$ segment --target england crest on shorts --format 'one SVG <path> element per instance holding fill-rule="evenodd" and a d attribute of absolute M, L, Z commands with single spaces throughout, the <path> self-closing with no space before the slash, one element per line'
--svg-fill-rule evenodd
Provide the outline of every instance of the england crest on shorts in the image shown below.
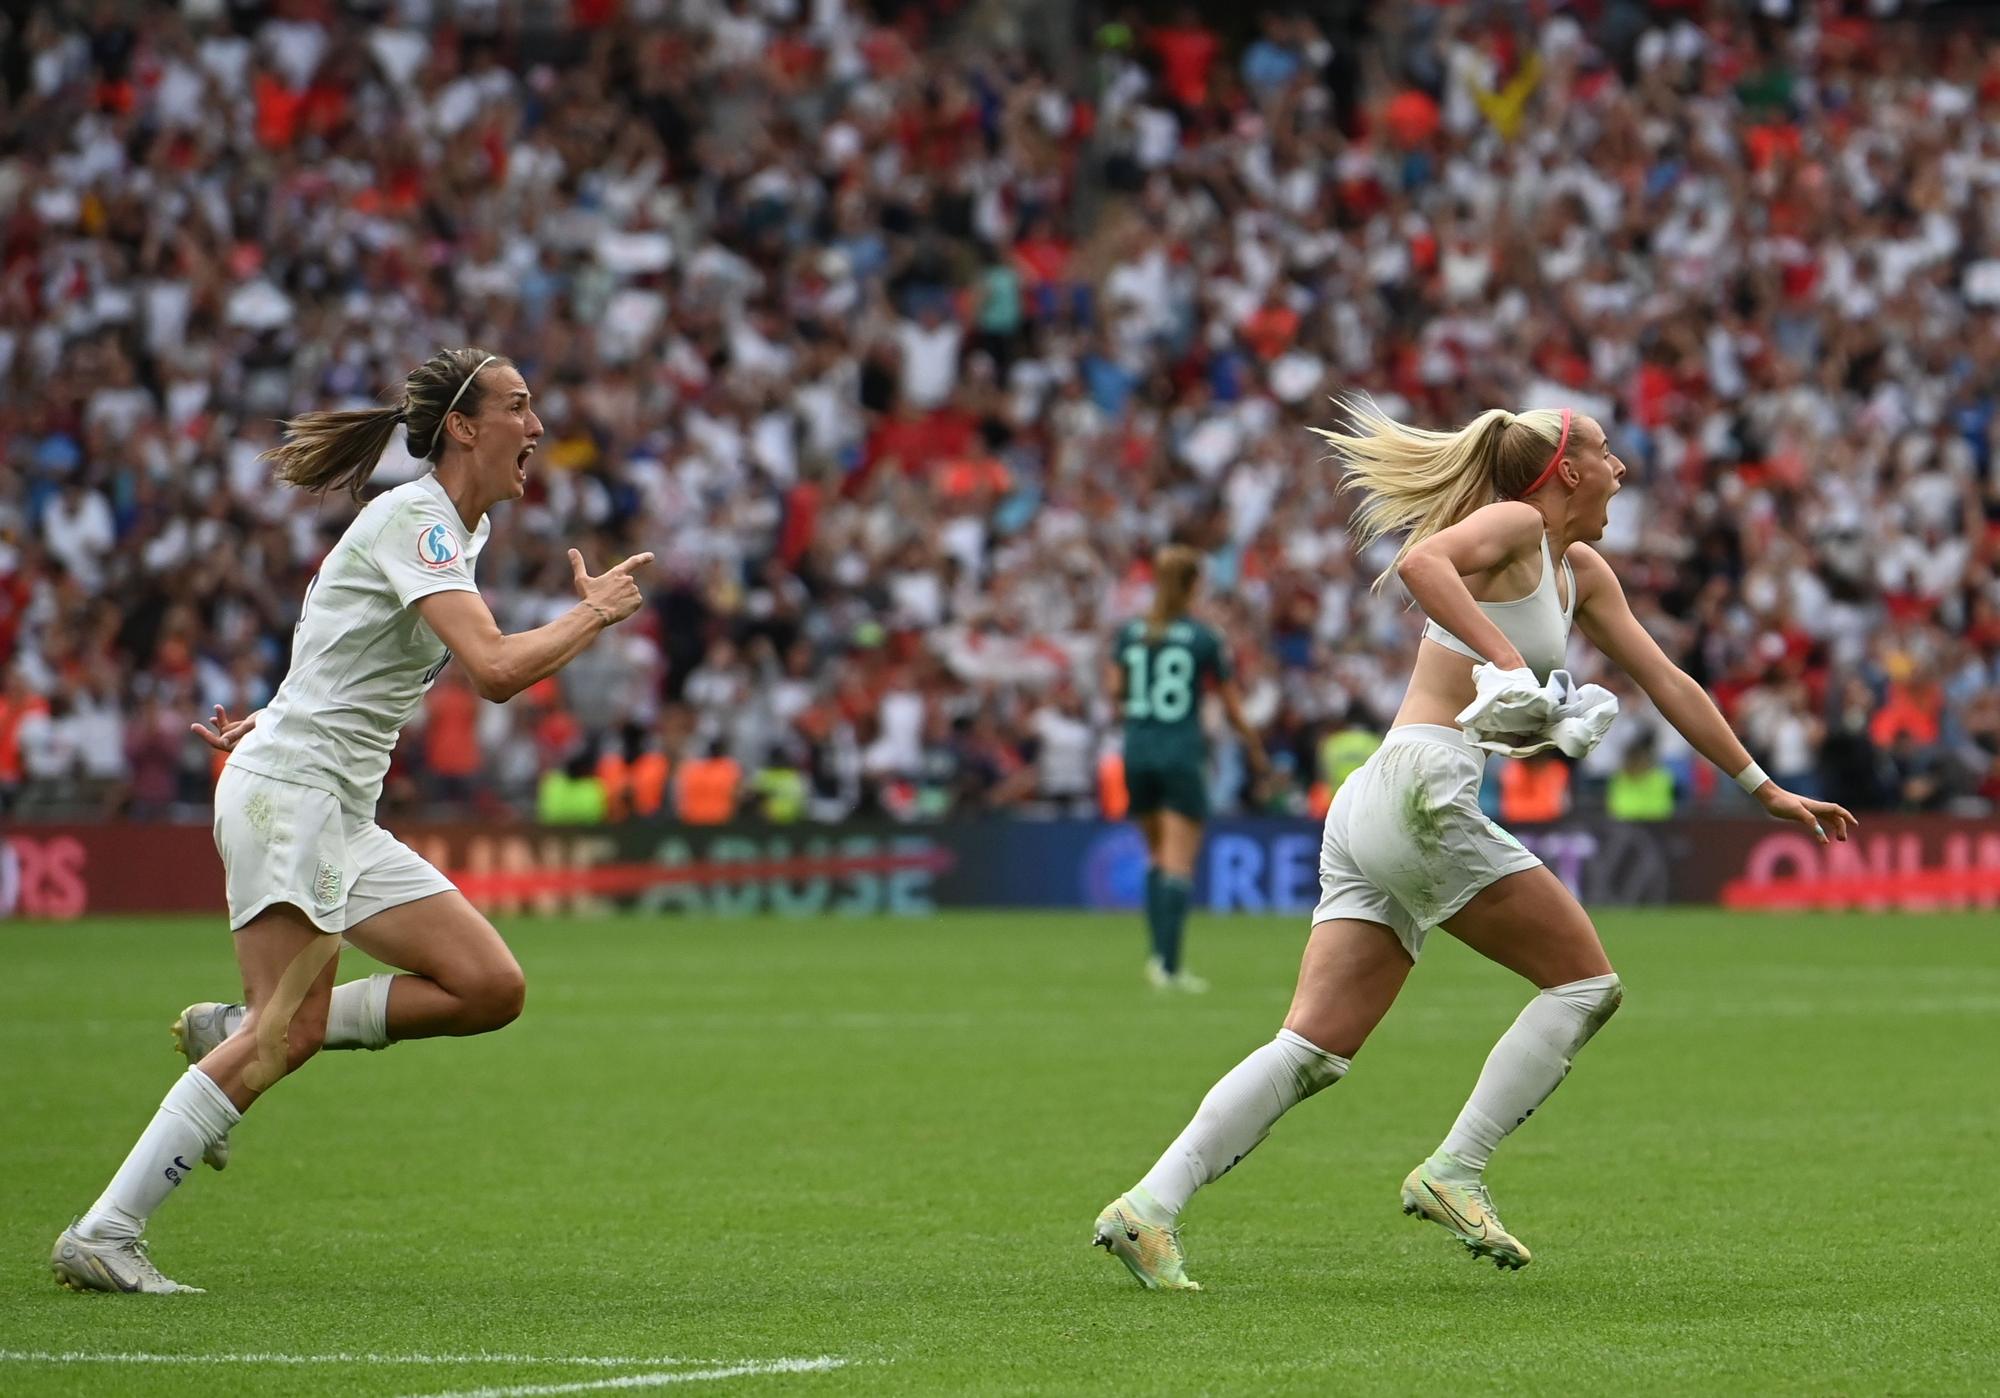
<path fill-rule="evenodd" d="M 317 905 L 322 908 L 331 908 L 339 901 L 343 884 L 342 870 L 322 859 L 318 864 L 313 883 L 313 892 Z"/>

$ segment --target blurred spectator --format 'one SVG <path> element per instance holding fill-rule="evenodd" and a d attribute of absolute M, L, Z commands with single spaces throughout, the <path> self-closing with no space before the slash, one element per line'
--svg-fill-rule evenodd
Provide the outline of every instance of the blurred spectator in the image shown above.
<path fill-rule="evenodd" d="M 607 819 L 608 803 L 604 785 L 585 756 L 579 755 L 564 765 L 551 767 L 543 773 L 538 784 L 535 817 L 544 824 L 600 824 Z"/>
<path fill-rule="evenodd" d="M 22 731 L 31 719 L 39 721 L 47 717 L 48 703 L 30 687 L 21 668 L 15 665 L 7 671 L 4 688 L 0 688 L 0 812 L 9 809 L 20 790 L 26 775 L 22 751 Z"/>
<path fill-rule="evenodd" d="M 1552 822 L 1561 819 L 1569 809 L 1570 766 L 1563 760 L 1547 753 L 1536 756 L 1506 761 L 1499 771 L 1499 817 L 1502 823 L 1509 826 Z"/>
<path fill-rule="evenodd" d="M 124 738 L 124 758 L 130 778 L 128 813 L 139 818 L 166 816 L 180 799 L 181 771 L 189 720 L 185 715 L 165 707 L 157 693 L 148 693 L 127 726 Z"/>
<path fill-rule="evenodd" d="M 1666 820 L 1674 815 L 1676 804 L 1674 775 L 1658 758 L 1654 742 L 1649 734 L 1629 743 L 1619 765 L 1609 781 L 1605 797 L 1607 813 L 1615 820 L 1640 822 Z"/>
<path fill-rule="evenodd" d="M 479 702 L 464 674 L 456 667 L 448 666 L 425 697 L 422 737 L 422 766 L 429 784 L 428 799 L 447 807 L 460 807 L 470 802 L 482 764 L 477 728 Z"/>
<path fill-rule="evenodd" d="M 725 752 L 719 741 L 711 745 L 707 755 L 683 758 L 674 777 L 675 815 L 681 822 L 692 825 L 714 825 L 727 823 L 736 815 L 743 782 L 743 772 L 739 763 Z"/>
<path fill-rule="evenodd" d="M 1340 728 L 1327 734 L 1317 751 L 1324 806 L 1317 798 L 1314 804 L 1320 808 L 1322 814 L 1347 778 L 1360 769 L 1381 745 L 1381 732 L 1371 716 L 1358 705 L 1348 711 Z"/>
<path fill-rule="evenodd" d="M 1145 557 L 1170 536 L 1205 550 L 1213 616 L 1259 679 L 1258 723 L 1302 776 L 1286 799 L 1310 810 L 1340 779 L 1312 744 L 1354 706 L 1396 711 L 1418 622 L 1345 545 L 1346 510 L 1305 430 L 1338 391 L 1371 393 L 1399 416 L 1449 426 L 1490 405 L 1566 404 L 1599 417 L 1632 470 L 1601 544 L 1651 634 L 1714 693 L 1781 781 L 1856 805 L 1992 810 L 2000 652 L 2000 40 L 1871 5 L 1412 5 L 1233 15 L 1186 7 L 1161 24 L 1106 23 L 1090 55 L 1022 50 L 1001 7 L 900 3 L 561 6 L 80 5 L 28 0 L 0 112 L 0 800 L 47 810 L 199 799 L 205 759 L 167 753 L 168 721 L 265 703 L 284 668 L 300 597 L 352 506 L 280 490 L 256 457 L 288 414 L 370 400 L 441 343 L 493 343 L 518 358 L 549 431 L 522 503 L 499 511 L 480 580 L 503 626 L 529 627 L 571 603 L 566 546 L 593 563 L 655 551 L 651 611 L 515 705 L 495 709 L 442 680 L 396 769 L 399 795 L 532 810 L 544 775 L 587 764 L 611 815 L 646 810 L 637 764 L 715 750 L 737 770 L 728 799 L 776 819 L 1091 808 L 1110 720 L 1096 687 L 1102 638 L 1147 604 Z M 1242 799 L 1225 743 L 1216 784 L 1225 810 Z M 396 446 L 378 474 L 385 485 L 421 469 Z M 1579 644 L 1580 680 L 1604 668 Z"/>

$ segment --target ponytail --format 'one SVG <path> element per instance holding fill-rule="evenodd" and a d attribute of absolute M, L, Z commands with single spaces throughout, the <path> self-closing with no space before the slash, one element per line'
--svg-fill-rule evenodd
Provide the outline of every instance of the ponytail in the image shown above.
<path fill-rule="evenodd" d="M 274 463 L 276 477 L 282 482 L 320 494 L 340 488 L 356 499 L 392 440 L 396 427 L 405 420 L 404 410 L 395 406 L 369 409 L 309 412 L 287 423 L 287 439 L 264 454 Z"/>
<path fill-rule="evenodd" d="M 1397 554 L 1373 585 L 1381 588 L 1415 545 L 1498 499 L 1514 499 L 1530 488 L 1560 438 L 1564 415 L 1549 409 L 1518 414 L 1504 409 L 1490 409 L 1456 432 L 1440 432 L 1408 426 L 1391 418 L 1367 397 L 1341 401 L 1351 420 L 1350 430 L 1312 429 L 1333 444 L 1335 456 L 1346 471 L 1340 488 L 1360 492 L 1364 498 L 1349 526 L 1358 552 L 1389 533 L 1405 535 Z"/>
<path fill-rule="evenodd" d="M 1168 624 L 1187 613 L 1201 566 L 1201 557 L 1191 546 L 1171 544 L 1160 549 L 1155 557 L 1154 570 L 1155 593 L 1147 624 L 1148 641 L 1159 642 Z"/>
<path fill-rule="evenodd" d="M 441 351 L 407 375 L 400 405 L 366 409 L 308 412 L 286 423 L 286 440 L 264 453 L 281 481 L 319 494 L 341 488 L 357 500 L 400 425 L 406 426 L 413 456 L 416 442 L 428 443 L 423 456 L 435 465 L 449 440 L 443 428 L 452 412 L 475 417 L 483 405 L 485 390 L 479 379 L 488 364 L 511 365 L 511 361 L 475 347 Z"/>

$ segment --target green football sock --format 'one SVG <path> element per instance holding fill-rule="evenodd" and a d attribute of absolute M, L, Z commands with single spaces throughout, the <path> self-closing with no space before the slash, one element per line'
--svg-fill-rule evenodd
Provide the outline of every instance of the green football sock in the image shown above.
<path fill-rule="evenodd" d="M 1191 886 L 1187 879 L 1160 874 L 1158 878 L 1158 927 L 1155 933 L 1156 948 L 1169 974 L 1179 972 L 1185 926 L 1191 898 Z"/>
<path fill-rule="evenodd" d="M 1149 867 L 1145 879 L 1144 910 L 1153 957 L 1165 963 L 1169 953 L 1169 944 L 1166 937 L 1162 895 L 1163 877 L 1157 868 Z"/>

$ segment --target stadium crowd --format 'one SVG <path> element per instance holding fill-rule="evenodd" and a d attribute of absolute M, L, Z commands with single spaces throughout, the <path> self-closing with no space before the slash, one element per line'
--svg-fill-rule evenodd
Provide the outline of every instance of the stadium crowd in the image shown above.
<path fill-rule="evenodd" d="M 1357 18 L 1269 8 L 1227 36 L 1197 17 L 1093 16 L 1075 43 L 1026 44 L 1010 7 L 805 0 L 193 0 L 145 6 L 30 0 L 0 27 L 0 692 L 0 809 L 199 807 L 210 775 L 188 719 L 269 699 L 307 579 L 353 506 L 280 489 L 257 458 L 286 415 L 372 400 L 439 345 L 488 345 L 520 364 L 548 430 L 524 504 L 498 511 L 480 579 L 504 627 L 532 626 L 571 603 L 565 554 L 658 553 L 650 609 L 512 706 L 486 706 L 448 669 L 399 755 L 390 800 L 585 819 L 664 808 L 695 820 L 1115 807 L 1117 729 L 1099 674 L 1103 637 L 1147 603 L 1149 551 L 1173 537 L 1208 551 L 1206 611 L 1232 641 L 1250 712 L 1290 779 L 1258 799 L 1308 809 L 1396 709 L 1418 621 L 1345 541 L 1345 504 L 1308 428 L 1354 391 L 1432 426 L 1493 406 L 1570 405 L 1599 416 L 1632 471 L 1604 543 L 1649 630 L 1717 696 L 1780 782 L 1866 808 L 1986 810 L 2000 792 L 2000 42 L 1861 5 L 1408 0 Z M 1577 774 L 1523 771 L 1519 799 L 1660 814 L 1714 786 L 1629 685 L 1623 720 Z M 1225 742 L 1215 784 L 1226 809 L 1253 799 Z M 393 451 L 384 482 L 418 469 Z"/>

